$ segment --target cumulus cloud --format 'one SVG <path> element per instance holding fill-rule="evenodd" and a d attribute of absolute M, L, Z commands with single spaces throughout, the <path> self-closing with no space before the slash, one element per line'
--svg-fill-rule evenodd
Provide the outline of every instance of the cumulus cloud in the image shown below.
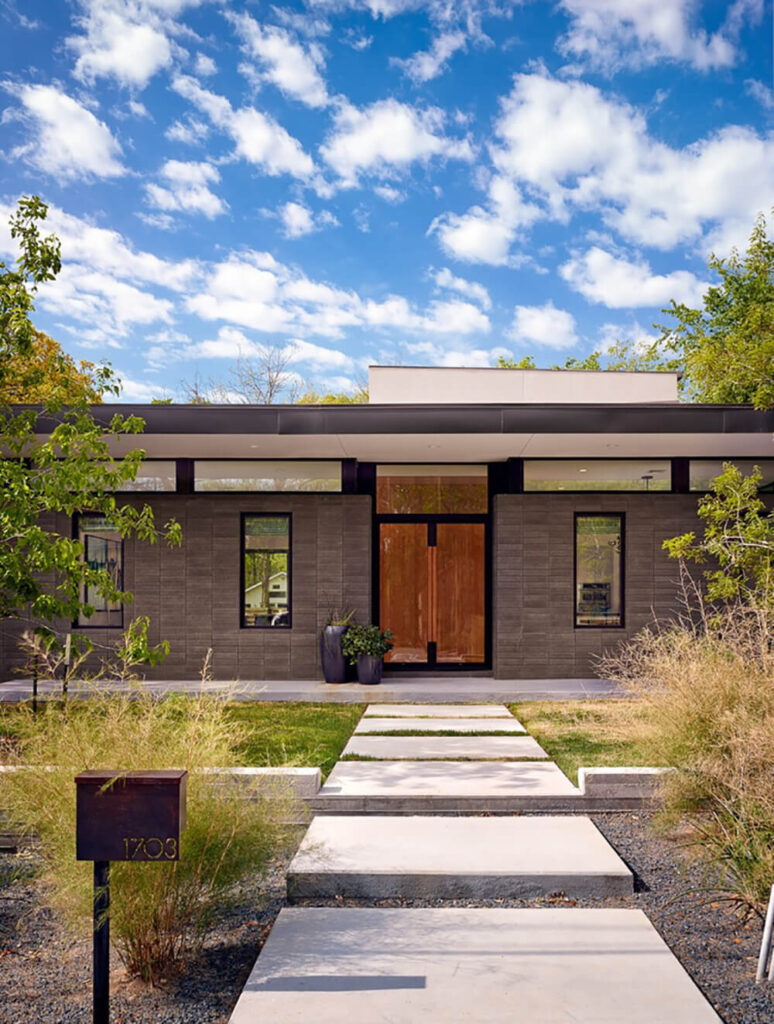
<path fill-rule="evenodd" d="M 486 310 L 490 310 L 492 305 L 489 293 L 485 287 L 479 283 L 470 281 L 453 274 L 449 268 L 439 268 L 430 275 L 437 287 L 457 292 L 473 300 Z"/>
<path fill-rule="evenodd" d="M 308 206 L 302 203 L 290 201 L 284 204 L 278 211 L 283 225 L 283 232 L 286 238 L 297 238 L 314 232 L 325 226 L 335 226 L 339 223 L 335 216 L 326 210 L 316 215 Z"/>
<path fill-rule="evenodd" d="M 150 206 L 169 212 L 183 212 L 200 213 L 210 219 L 226 211 L 226 203 L 208 187 L 220 181 L 220 175 L 217 169 L 208 163 L 167 160 L 158 173 L 164 184 L 150 183 L 146 185 L 146 199 Z"/>
<path fill-rule="evenodd" d="M 550 301 L 541 306 L 516 305 L 514 312 L 514 318 L 508 334 L 512 340 L 523 343 L 529 343 L 552 348 L 568 348 L 574 346 L 578 341 L 575 318 L 568 312 L 554 306 L 553 302 Z"/>
<path fill-rule="evenodd" d="M 388 178 L 406 172 L 414 162 L 427 163 L 434 158 L 472 160 L 473 152 L 467 139 L 454 139 L 443 134 L 445 115 L 436 108 L 421 110 L 390 98 L 361 109 L 344 103 L 335 111 L 333 127 L 320 149 L 323 159 L 337 173 L 342 187 L 355 187 L 362 175 Z"/>
<path fill-rule="evenodd" d="M 274 85 L 285 94 L 313 108 L 325 107 L 329 101 L 325 83 L 320 72 L 324 64 L 321 48 L 315 42 L 304 48 L 286 29 L 276 26 L 263 26 L 248 14 L 230 16 L 243 42 L 246 53 L 258 63 L 259 78 Z"/>
<path fill-rule="evenodd" d="M 56 87 L 49 85 L 26 85 L 17 87 L 6 82 L 6 88 L 17 96 L 21 104 L 20 118 L 27 124 L 32 136 L 31 141 L 14 149 L 12 155 L 23 158 L 38 169 L 60 181 L 66 181 L 81 178 L 114 177 L 126 174 L 126 169 L 120 161 L 121 147 L 106 124 L 98 119 L 92 112 Z"/>
<path fill-rule="evenodd" d="M 313 160 L 304 150 L 299 141 L 291 135 L 271 117 L 251 107 L 244 107 L 234 110 L 226 98 L 204 89 L 197 81 L 189 76 L 178 75 L 173 79 L 172 88 L 190 102 L 209 118 L 213 124 L 231 137 L 235 144 L 235 154 L 260 168 L 267 174 L 273 176 L 287 174 L 300 179 L 311 178 L 315 169 Z"/>
<path fill-rule="evenodd" d="M 406 59 L 392 58 L 391 63 L 401 68 L 406 75 L 416 84 L 421 84 L 437 77 L 445 70 L 454 54 L 466 48 L 467 42 L 467 36 L 461 30 L 442 32 L 434 39 L 430 48 L 425 51 L 418 51 Z"/>
<path fill-rule="evenodd" d="M 686 271 L 676 271 L 663 275 L 653 273 L 649 264 L 644 260 L 635 261 L 616 256 L 594 245 L 583 254 L 574 257 L 560 268 L 560 273 L 564 280 L 591 302 L 602 304 L 610 308 L 653 306 L 664 306 L 673 299 L 694 306 L 701 303 L 701 298 L 710 285 L 697 279 L 695 275 Z"/>
<path fill-rule="evenodd" d="M 209 126 L 202 120 L 189 116 L 174 122 L 165 130 L 165 137 L 171 141 L 179 142 L 188 145 L 196 145 L 202 143 L 209 133 Z"/>

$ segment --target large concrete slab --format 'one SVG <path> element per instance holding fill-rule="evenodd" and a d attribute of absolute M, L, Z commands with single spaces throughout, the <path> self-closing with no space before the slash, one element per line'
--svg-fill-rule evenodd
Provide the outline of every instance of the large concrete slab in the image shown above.
<path fill-rule="evenodd" d="M 420 718 L 513 718 L 512 714 L 504 704 L 414 704 L 398 705 L 386 703 L 387 704 L 369 704 L 364 713 L 364 717 Z"/>
<path fill-rule="evenodd" d="M 532 759 L 547 759 L 548 755 L 531 736 L 524 735 L 502 736 L 477 736 L 473 735 L 445 736 L 379 736 L 358 735 L 351 737 L 343 752 L 343 756 L 349 755 L 387 760 L 407 759 L 412 760 L 428 760 L 458 759 L 477 760 Z"/>
<path fill-rule="evenodd" d="M 526 730 L 515 717 L 494 719 L 458 718 L 443 719 L 437 718 L 401 718 L 363 717 L 353 732 L 357 734 L 413 731 L 430 732 L 483 733 L 511 732 L 524 734 Z"/>
<path fill-rule="evenodd" d="M 344 1020 L 364 1024 L 429 1024 L 637 1024 L 719 1024 L 720 1020 L 642 912 L 628 909 L 283 908 L 230 1019 L 233 1024 L 341 1024 Z"/>
<path fill-rule="evenodd" d="M 582 795 L 553 762 L 381 761 L 339 761 L 316 797 L 310 803 L 313 811 L 327 813 L 372 813 L 479 812 L 573 807 Z"/>
<path fill-rule="evenodd" d="M 427 897 L 441 899 L 528 897 L 560 891 L 570 896 L 620 896 L 633 893 L 633 875 L 587 816 L 449 817 L 331 816 L 314 818 L 290 866 L 287 878 L 289 900 L 334 898 L 338 896 L 373 899 Z"/>

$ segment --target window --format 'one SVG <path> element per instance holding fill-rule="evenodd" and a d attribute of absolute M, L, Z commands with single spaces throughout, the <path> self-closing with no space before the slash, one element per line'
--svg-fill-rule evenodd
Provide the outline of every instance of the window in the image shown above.
<path fill-rule="evenodd" d="M 251 460 L 218 460 L 206 461 L 196 460 L 194 471 L 194 488 L 195 492 L 210 491 L 273 492 L 341 492 L 341 461 L 273 461 Z"/>
<path fill-rule="evenodd" d="M 122 484 L 121 490 L 129 492 L 139 491 L 144 492 L 176 492 L 176 460 L 143 460 L 135 479 Z"/>
<path fill-rule="evenodd" d="M 575 627 L 623 627 L 623 540 L 623 514 L 583 514 L 577 513 L 575 520 Z"/>
<path fill-rule="evenodd" d="M 120 534 L 115 531 L 103 516 L 81 515 L 78 519 L 78 538 L 84 547 L 84 559 L 90 569 L 106 571 L 110 574 L 117 589 L 123 589 L 123 542 Z M 94 609 L 94 613 L 89 617 L 80 614 L 77 625 L 82 626 L 123 628 L 123 606 L 119 603 L 109 603 L 94 587 L 84 586 L 83 600 Z"/>
<path fill-rule="evenodd" d="M 291 624 L 290 583 L 290 515 L 253 515 L 243 516 L 242 553 L 242 627 L 288 628 Z"/>
<path fill-rule="evenodd" d="M 724 462 L 732 462 L 745 476 L 749 476 L 756 465 L 761 470 L 762 478 L 759 488 L 759 492 L 774 493 L 774 459 L 746 459 L 729 458 L 712 460 L 690 460 L 690 491 L 711 491 L 713 480 L 722 473 Z"/>
<path fill-rule="evenodd" d="M 571 460 L 524 460 L 524 492 L 545 491 L 625 491 L 630 492 L 667 491 L 671 490 L 671 462 L 667 460 Z"/>
<path fill-rule="evenodd" d="M 487 482 L 487 467 L 482 465 L 381 465 L 377 467 L 377 483 L 376 512 L 382 514 L 438 513 L 479 514 L 487 512 L 488 493 Z"/>

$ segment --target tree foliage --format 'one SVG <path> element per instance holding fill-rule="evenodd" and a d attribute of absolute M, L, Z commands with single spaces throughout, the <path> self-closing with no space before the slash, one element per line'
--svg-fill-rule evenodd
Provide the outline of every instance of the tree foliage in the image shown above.
<path fill-rule="evenodd" d="M 77 362 L 63 351 L 59 343 L 41 331 L 33 329 L 30 340 L 30 348 L 25 354 L 18 350 L 3 360 L 4 372 L 0 377 L 0 404 L 46 404 L 51 403 L 64 404 L 101 403 L 104 392 L 109 389 L 110 379 L 109 367 L 97 365 L 85 360 Z"/>

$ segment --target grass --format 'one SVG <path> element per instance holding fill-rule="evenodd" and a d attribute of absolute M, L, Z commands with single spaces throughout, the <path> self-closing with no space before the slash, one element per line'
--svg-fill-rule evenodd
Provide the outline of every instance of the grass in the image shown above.
<path fill-rule="evenodd" d="M 509 705 L 510 709 L 560 768 L 572 781 L 576 782 L 578 767 L 659 766 L 651 751 L 651 732 L 646 722 L 644 709 L 634 700 L 604 700 L 562 701 L 535 701 Z"/>

